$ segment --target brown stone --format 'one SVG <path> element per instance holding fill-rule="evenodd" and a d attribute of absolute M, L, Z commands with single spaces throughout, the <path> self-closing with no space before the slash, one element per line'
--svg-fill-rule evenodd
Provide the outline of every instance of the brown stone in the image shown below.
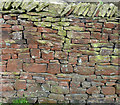
<path fill-rule="evenodd" d="M 16 80 L 15 85 L 14 85 L 16 90 L 22 89 L 26 89 L 26 80 Z"/>
<path fill-rule="evenodd" d="M 93 75 L 95 70 L 94 67 L 88 67 L 80 66 L 76 66 L 74 69 L 75 72 L 80 74 L 81 75 Z"/>
<path fill-rule="evenodd" d="M 8 91 L 13 91 L 14 90 L 13 85 L 7 84 L 0 84 L 1 90 L 0 88 L 1 93 L 3 90 L 3 92 Z"/>
<path fill-rule="evenodd" d="M 31 54 L 32 58 L 40 58 L 40 50 L 38 49 L 31 49 Z"/>
<path fill-rule="evenodd" d="M 61 71 L 64 73 L 72 73 L 73 72 L 73 68 L 72 65 L 64 64 L 62 64 L 61 67 Z"/>
<path fill-rule="evenodd" d="M 7 67 L 7 71 L 15 72 L 23 70 L 22 69 L 22 60 L 18 59 L 9 59 L 8 62 Z"/>
<path fill-rule="evenodd" d="M 42 53 L 42 58 L 45 60 L 50 60 L 54 59 L 54 52 L 53 51 L 49 51 L 43 50 Z"/>
<path fill-rule="evenodd" d="M 119 73 L 118 71 L 118 67 L 117 66 L 113 66 L 110 65 L 106 66 L 97 66 L 95 67 L 96 71 L 95 72 L 96 75 L 118 75 Z"/>
<path fill-rule="evenodd" d="M 46 72 L 46 68 L 48 66 L 45 64 L 40 64 L 32 63 L 28 64 L 26 63 L 24 64 L 23 65 L 23 69 L 26 71 L 30 72 L 41 73 Z"/>
<path fill-rule="evenodd" d="M 100 89 L 95 86 L 92 87 L 91 86 L 88 90 L 87 88 L 87 93 L 90 94 L 96 94 L 100 93 Z"/>
<path fill-rule="evenodd" d="M 102 93 L 105 95 L 114 95 L 115 93 L 115 88 L 113 87 L 102 87 Z"/>
<path fill-rule="evenodd" d="M 47 72 L 50 73 L 54 74 L 59 73 L 60 73 L 60 64 L 54 63 L 49 63 L 48 66 Z"/>

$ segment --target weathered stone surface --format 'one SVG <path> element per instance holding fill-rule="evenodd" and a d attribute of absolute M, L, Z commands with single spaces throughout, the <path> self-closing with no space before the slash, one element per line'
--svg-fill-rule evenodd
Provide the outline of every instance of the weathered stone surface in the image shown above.
<path fill-rule="evenodd" d="M 65 99 L 68 100 L 73 100 L 71 99 L 76 100 L 83 100 L 87 99 L 88 95 L 87 97 L 87 94 L 69 94 L 65 96 Z"/>
<path fill-rule="evenodd" d="M 54 74 L 59 73 L 60 73 L 60 64 L 54 63 L 49 63 L 48 66 L 47 72 L 50 73 Z"/>
<path fill-rule="evenodd" d="M 49 98 L 52 99 L 62 101 L 64 100 L 64 95 L 60 94 L 53 94 L 53 93 L 49 95 Z"/>
<path fill-rule="evenodd" d="M 58 86 L 52 86 L 51 88 L 51 92 L 59 94 L 68 94 L 69 92 L 69 91 L 68 87 Z"/>
<path fill-rule="evenodd" d="M 16 80 L 15 85 L 14 85 L 16 90 L 22 89 L 26 89 L 26 80 Z"/>
<path fill-rule="evenodd" d="M 73 72 L 73 68 L 72 65 L 67 65 L 63 64 L 65 65 L 61 65 L 61 71 L 64 73 L 69 73 Z"/>
<path fill-rule="evenodd" d="M 12 33 L 13 37 L 11 38 L 15 39 L 19 39 L 18 40 L 22 39 L 22 31 L 18 32 L 14 32 Z"/>
<path fill-rule="evenodd" d="M 53 51 L 49 51 L 43 50 L 42 53 L 42 58 L 45 60 L 49 60 L 52 59 L 50 60 L 54 59 L 54 52 Z"/>
<path fill-rule="evenodd" d="M 67 59 L 68 52 L 67 54 L 67 52 L 57 51 L 55 53 L 55 58 L 62 59 Z"/>
<path fill-rule="evenodd" d="M 38 99 L 38 102 L 41 103 L 57 103 L 57 101 L 49 98 L 44 98 L 42 97 Z"/>
<path fill-rule="evenodd" d="M 22 60 L 16 59 L 9 59 L 8 62 L 7 67 L 7 71 L 15 72 L 19 71 L 22 71 Z"/>
<path fill-rule="evenodd" d="M 88 32 L 80 32 L 68 31 L 67 34 L 68 38 L 73 38 L 77 39 L 88 38 L 89 40 L 90 36 L 90 33 Z"/>
<path fill-rule="evenodd" d="M 36 63 L 29 64 L 25 63 L 24 65 L 23 63 L 23 69 L 26 71 L 38 73 L 46 72 L 46 64 L 34 64 Z"/>
<path fill-rule="evenodd" d="M 96 69 L 95 73 L 98 75 L 118 75 L 118 67 L 116 66 L 97 66 L 95 67 Z"/>
<path fill-rule="evenodd" d="M 94 44 L 90 44 L 94 47 L 108 47 L 109 48 L 113 47 L 113 43 L 92 43 Z"/>
<path fill-rule="evenodd" d="M 117 10 L 118 8 L 113 4 L 104 3 L 106 4 L 97 3 L 99 4 L 91 3 L 63 3 L 57 4 L 45 2 L 32 2 L 35 0 L 28 0 L 28 2 L 25 0 L 18 2 L 20 0 L 16 0 L 12 2 L 5 1 L 2 5 L 0 1 L 0 20 L 2 32 L 1 31 L 2 36 L 0 42 L 0 46 L 2 49 L 0 53 L 2 58 L 1 60 L 0 67 L 1 69 L 0 76 L 3 89 L 3 94 L 1 89 L 0 95 L 2 95 L 2 98 L 0 98 L 0 102 L 4 102 L 9 103 L 8 99 L 16 96 L 21 97 L 28 97 L 28 102 L 33 103 L 67 103 L 81 104 L 83 105 L 91 103 L 114 103 L 119 102 L 119 98 L 120 94 L 119 90 L 119 76 L 118 65 L 119 45 L 118 41 L 119 37 L 119 33 L 118 31 L 119 27 L 118 20 L 119 18 Z"/>
<path fill-rule="evenodd" d="M 84 31 L 86 29 L 84 27 L 74 26 L 70 26 L 68 27 L 64 27 L 65 30 L 73 30 L 80 31 Z"/>
<path fill-rule="evenodd" d="M 94 70 L 95 72 L 94 67 L 88 67 L 80 66 L 76 66 L 74 69 L 75 72 L 80 74 L 81 75 L 90 75 L 94 74 Z"/>
<path fill-rule="evenodd" d="M 34 22 L 35 25 L 41 27 L 50 27 L 51 25 L 51 23 L 49 22 Z"/>
<path fill-rule="evenodd" d="M 87 88 L 87 93 L 90 94 L 96 94 L 100 93 L 100 87 L 93 86 L 94 87 L 90 87 L 88 90 Z"/>
<path fill-rule="evenodd" d="M 111 48 L 101 48 L 100 54 L 103 55 L 112 55 L 113 49 Z"/>
<path fill-rule="evenodd" d="M 96 63 L 99 62 L 103 62 L 103 63 L 111 61 L 110 60 L 110 56 L 104 56 L 99 55 L 95 56 L 89 56 L 89 61 L 92 62 Z"/>
<path fill-rule="evenodd" d="M 102 87 L 102 90 L 103 94 L 107 95 L 111 95 L 115 94 L 115 88 L 113 87 Z"/>

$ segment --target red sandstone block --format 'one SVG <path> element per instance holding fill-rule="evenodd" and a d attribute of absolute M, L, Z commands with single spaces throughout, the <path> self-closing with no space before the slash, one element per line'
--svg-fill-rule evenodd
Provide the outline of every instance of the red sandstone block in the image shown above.
<path fill-rule="evenodd" d="M 2 55 L 2 60 L 7 60 L 11 58 L 11 55 L 9 54 L 4 54 L 6 55 Z"/>
<path fill-rule="evenodd" d="M 25 31 L 36 32 L 37 30 L 37 28 L 35 27 L 25 27 Z"/>
<path fill-rule="evenodd" d="M 12 26 L 8 24 L 1 24 L 0 27 L 9 28 Z"/>
<path fill-rule="evenodd" d="M 13 31 L 18 31 L 23 30 L 23 26 L 19 25 L 16 25 L 12 26 L 12 28 Z"/>
<path fill-rule="evenodd" d="M 15 85 L 14 86 L 16 90 L 22 89 L 26 89 L 26 80 L 16 80 Z"/>
<path fill-rule="evenodd" d="M 54 52 L 53 51 L 49 51 L 43 50 L 42 53 L 42 58 L 45 60 L 50 60 L 54 59 L 54 54 L 53 56 Z"/>
<path fill-rule="evenodd" d="M 8 62 L 7 67 L 7 71 L 15 72 L 23 70 L 22 69 L 22 60 L 16 59 L 9 59 Z"/>
<path fill-rule="evenodd" d="M 13 85 L 7 84 L 0 84 L 1 89 L 0 90 L 1 92 L 10 91 L 14 91 Z"/>
<path fill-rule="evenodd" d="M 108 29 L 104 28 L 103 31 L 103 33 L 112 34 L 112 30 L 110 29 Z"/>
<path fill-rule="evenodd" d="M 38 49 L 31 49 L 31 54 L 32 58 L 40 58 L 40 50 Z"/>
<path fill-rule="evenodd" d="M 4 15 L 4 17 L 3 15 L 4 19 L 9 20 L 11 19 L 11 16 L 9 15 Z"/>
<path fill-rule="evenodd" d="M 118 42 L 119 38 L 119 35 L 110 34 L 109 37 L 110 37 L 110 41 L 113 42 Z"/>
<path fill-rule="evenodd" d="M 105 95 L 114 95 L 115 93 L 115 88 L 113 87 L 102 87 L 102 93 Z"/>
<path fill-rule="evenodd" d="M 62 64 L 61 67 L 61 71 L 64 73 L 72 73 L 73 72 L 73 68 L 72 65 L 64 64 Z"/>
<path fill-rule="evenodd" d="M 114 28 L 116 26 L 114 25 L 116 24 L 112 23 L 107 22 L 109 23 L 104 23 L 104 27 L 107 28 Z"/>
<path fill-rule="evenodd" d="M 25 58 L 24 61 L 26 63 L 34 63 L 34 60 L 31 58 Z"/>
<path fill-rule="evenodd" d="M 23 60 L 27 58 L 30 58 L 30 54 L 28 53 L 19 53 L 18 56 L 18 58 L 23 59 Z"/>
<path fill-rule="evenodd" d="M 54 45 L 51 49 L 51 50 L 60 51 L 62 49 L 62 45 Z"/>
<path fill-rule="evenodd" d="M 92 32 L 91 34 L 91 38 L 94 38 L 100 40 L 101 38 L 101 33 L 97 32 Z"/>
<path fill-rule="evenodd" d="M 117 66 L 113 66 L 110 65 L 106 66 L 95 66 L 96 71 L 95 72 L 96 75 L 109 75 L 107 76 L 114 75 L 118 75 L 119 74 L 118 69 L 118 67 Z"/>
<path fill-rule="evenodd" d="M 90 41 L 90 39 L 72 39 L 72 43 L 75 44 L 88 44 Z"/>
<path fill-rule="evenodd" d="M 38 32 L 42 32 L 51 33 L 57 33 L 57 31 L 49 28 L 39 27 L 38 28 Z"/>
<path fill-rule="evenodd" d="M 45 60 L 40 58 L 41 59 L 35 59 L 35 63 L 49 63 L 49 60 Z"/>
<path fill-rule="evenodd" d="M 60 73 L 60 64 L 54 63 L 49 63 L 48 66 L 47 72 L 53 74 Z"/>
<path fill-rule="evenodd" d="M 94 27 L 97 28 L 102 28 L 102 23 L 94 23 Z"/>
<path fill-rule="evenodd" d="M 104 41 L 107 41 L 108 39 L 108 34 L 103 34 L 101 39 Z"/>
<path fill-rule="evenodd" d="M 70 57 L 69 55 L 69 64 L 71 64 L 76 65 L 77 63 L 77 57 Z"/>
<path fill-rule="evenodd" d="M 21 25 L 26 27 L 33 26 L 33 22 L 30 21 L 20 20 L 20 23 Z"/>
<path fill-rule="evenodd" d="M 75 72 L 80 74 L 81 75 L 93 75 L 95 70 L 94 67 L 90 67 L 80 66 L 76 66 L 74 69 Z"/>
<path fill-rule="evenodd" d="M 2 53 L 5 54 L 13 54 L 17 52 L 15 51 L 17 50 L 8 48 L 6 49 L 2 49 Z"/>
<path fill-rule="evenodd" d="M 28 44 L 28 48 L 37 48 L 39 46 L 36 44 Z"/>
<path fill-rule="evenodd" d="M 90 94 L 96 94 L 100 93 L 100 88 L 99 90 L 96 86 L 92 86 L 94 87 L 89 87 L 91 88 L 87 89 L 87 93 Z"/>
<path fill-rule="evenodd" d="M 68 53 L 66 52 L 59 51 L 55 51 L 55 58 L 60 59 L 67 59 Z"/>
<path fill-rule="evenodd" d="M 42 64 L 30 63 L 31 64 L 24 63 L 23 65 L 23 69 L 28 72 L 30 72 L 41 73 L 46 72 L 47 65 L 46 64 Z"/>

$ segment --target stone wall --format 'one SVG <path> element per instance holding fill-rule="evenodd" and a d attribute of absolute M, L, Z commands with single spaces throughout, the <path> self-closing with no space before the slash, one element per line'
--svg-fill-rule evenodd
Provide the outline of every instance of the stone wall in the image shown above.
<path fill-rule="evenodd" d="M 0 18 L 1 36 L 2 34 L 0 45 L 2 49 L 1 54 L 1 66 L 0 78 L 2 90 L 0 92 L 1 96 L 0 101 L 4 103 L 10 103 L 13 98 L 27 97 L 30 103 L 93 103 L 120 103 L 120 86 L 118 66 L 118 57 L 119 53 L 118 50 L 119 46 L 118 39 L 119 39 L 118 26 L 119 19 L 118 12 L 118 8 L 113 4 L 109 4 L 81 3 L 77 4 L 73 3 L 67 4 L 57 4 L 29 2 L 2 2 L 0 5 Z"/>

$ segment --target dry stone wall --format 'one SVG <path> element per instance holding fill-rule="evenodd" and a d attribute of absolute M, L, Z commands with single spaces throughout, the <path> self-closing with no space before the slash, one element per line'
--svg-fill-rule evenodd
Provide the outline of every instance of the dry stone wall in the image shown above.
<path fill-rule="evenodd" d="M 73 3 L 67 4 L 68 3 L 62 4 L 38 3 L 26 2 L 2 2 L 0 5 L 0 21 L 1 35 L 2 35 L 0 44 L 1 48 L 1 66 L 0 78 L 2 90 L 0 92 L 1 96 L 0 101 L 4 103 L 11 103 L 12 98 L 16 98 L 27 97 L 30 103 L 84 103 L 82 104 L 91 103 L 120 103 L 120 91 L 119 70 L 118 68 L 119 64 L 118 59 L 119 51 L 118 53 L 119 45 L 118 41 L 119 39 L 119 21 L 118 8 L 113 4 L 108 4 L 82 3 L 77 4 Z"/>

